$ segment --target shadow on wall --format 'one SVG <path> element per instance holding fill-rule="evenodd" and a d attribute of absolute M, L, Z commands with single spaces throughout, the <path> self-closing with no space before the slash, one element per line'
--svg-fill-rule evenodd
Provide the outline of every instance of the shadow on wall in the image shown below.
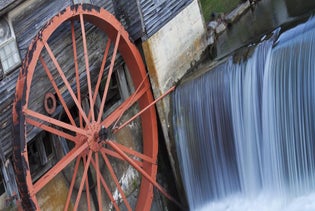
<path fill-rule="evenodd" d="M 311 0 L 285 0 L 286 3 L 289 16 L 293 17 L 302 15 L 309 12 L 310 8 L 315 8 L 315 1 Z"/>
<path fill-rule="evenodd" d="M 216 46 L 217 56 L 219 59 L 229 54 L 239 48 L 247 45 L 251 42 L 256 42 L 260 37 L 278 27 L 283 24 L 294 20 L 298 17 L 308 15 L 315 11 L 315 1 L 311 0 L 263 0 L 265 1 L 260 1 L 256 4 L 245 14 L 236 22 L 231 25 L 217 40 Z"/>

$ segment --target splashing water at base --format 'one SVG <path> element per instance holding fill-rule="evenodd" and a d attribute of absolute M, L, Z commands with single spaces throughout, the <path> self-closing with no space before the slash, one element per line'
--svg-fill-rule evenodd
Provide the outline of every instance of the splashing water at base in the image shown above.
<path fill-rule="evenodd" d="M 254 198 L 244 198 L 244 196 L 239 195 L 235 195 L 228 197 L 223 200 L 218 201 L 209 203 L 201 207 L 197 208 L 198 210 L 203 211 L 208 211 L 212 210 L 217 211 L 278 211 L 282 210 L 289 211 L 315 211 L 315 192 L 307 195 L 300 196 L 296 198 L 289 199 L 284 197 L 280 197 L 275 196 L 271 193 L 265 193 L 259 195 Z"/>
<path fill-rule="evenodd" d="M 173 96 L 173 120 L 177 151 L 182 176 L 189 204 L 191 210 L 238 211 L 302 211 L 315 210 L 315 75 L 315 18 L 311 18 L 309 21 L 283 33 L 276 41 L 272 38 L 259 44 L 251 56 L 246 60 L 236 63 L 231 58 L 205 74 L 178 87 Z"/>

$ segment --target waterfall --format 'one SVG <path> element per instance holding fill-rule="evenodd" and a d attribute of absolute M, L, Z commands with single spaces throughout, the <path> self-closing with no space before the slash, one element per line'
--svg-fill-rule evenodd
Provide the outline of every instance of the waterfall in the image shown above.
<path fill-rule="evenodd" d="M 173 106 L 173 123 L 178 159 L 190 210 L 255 211 L 273 210 L 278 211 L 286 211 L 315 210 L 315 55 L 315 17 L 308 21 L 281 34 L 277 39 L 273 38 L 263 41 L 255 46 L 255 50 L 247 59 L 236 63 L 232 57 L 201 76 L 180 85 L 172 96 Z"/>

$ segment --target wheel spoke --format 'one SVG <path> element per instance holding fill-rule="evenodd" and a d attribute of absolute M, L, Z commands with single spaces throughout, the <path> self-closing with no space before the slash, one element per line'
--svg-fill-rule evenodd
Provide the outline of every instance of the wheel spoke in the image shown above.
<path fill-rule="evenodd" d="M 73 126 L 76 126 L 75 122 L 67 106 L 66 102 L 65 102 L 63 97 L 54 79 L 54 78 L 51 73 L 46 63 L 42 57 L 41 55 L 39 58 L 39 59 L 50 81 L 64 109 L 70 121 Z"/>
<path fill-rule="evenodd" d="M 98 174 L 100 175 L 100 180 L 104 189 L 112 203 L 113 203 L 113 205 L 116 210 L 120 210 L 117 204 L 117 203 L 113 197 L 113 196 L 108 186 L 105 181 L 105 180 L 102 175 L 99 168 L 96 167 L 96 164 L 94 160 L 92 158 L 91 162 L 97 173 Z"/>
<path fill-rule="evenodd" d="M 124 113 L 135 103 L 142 97 L 149 88 L 149 86 L 144 86 L 137 94 L 136 92 L 127 99 L 113 112 L 101 123 L 105 128 L 109 128 L 115 121 L 115 126 L 118 119 L 119 120 L 123 114 Z"/>
<path fill-rule="evenodd" d="M 105 69 L 105 66 L 107 58 L 111 43 L 111 41 L 112 40 L 108 39 L 105 50 L 103 57 L 102 63 L 101 66 L 99 73 L 98 79 L 96 84 L 93 98 L 93 102 L 96 102 L 98 93 L 99 91 L 99 89 L 102 79 Z M 88 116 L 89 120 L 90 119 L 91 113 L 91 111 Z"/>
<path fill-rule="evenodd" d="M 46 172 L 44 177 L 42 177 L 34 184 L 33 189 L 32 195 L 36 194 L 39 190 L 40 190 L 47 184 L 59 173 L 69 164 L 76 158 L 85 150 L 87 149 L 88 145 L 87 143 L 84 143 L 80 146 L 76 145 L 78 146 L 75 147 L 66 155 L 53 167 L 47 172 Z"/>
<path fill-rule="evenodd" d="M 88 157 L 84 167 L 83 175 L 82 176 L 80 185 L 77 196 L 74 207 L 74 210 L 77 210 L 78 208 L 79 203 L 82 193 L 84 184 L 87 177 L 88 168 L 89 168 L 91 162 L 92 154 L 94 152 L 90 151 L 89 152 Z"/>
<path fill-rule="evenodd" d="M 116 126 L 127 109 L 128 110 L 135 102 L 139 101 L 138 100 L 142 95 L 142 94 L 138 96 L 140 97 L 138 98 L 136 98 L 137 94 L 141 91 L 140 90 L 142 91 L 141 93 L 143 92 L 144 95 L 145 92 L 144 91 L 147 91 L 147 87 L 149 87 L 149 86 L 141 88 L 146 80 L 147 80 L 148 74 L 149 73 L 147 73 L 145 78 L 142 81 L 138 87 L 135 92 L 132 96 L 130 96 L 129 100 L 127 100 L 126 106 L 122 111 L 121 109 L 120 114 L 119 116 L 115 122 L 115 125 L 114 123 L 113 128 L 116 128 Z"/>
<path fill-rule="evenodd" d="M 85 113 L 84 113 L 82 108 L 72 88 L 60 66 L 55 57 L 47 42 L 44 42 L 44 45 L 47 51 L 55 66 L 64 83 L 72 98 L 82 116 L 86 123 L 87 124 L 89 123 L 88 119 Z"/>
<path fill-rule="evenodd" d="M 29 118 L 26 118 L 26 123 L 34 126 L 52 134 L 62 137 L 75 143 L 79 143 L 78 142 L 77 138 L 60 130 L 57 129 L 36 121 Z"/>
<path fill-rule="evenodd" d="M 88 210 L 91 210 L 91 206 L 90 195 L 90 190 L 88 189 L 90 189 L 89 185 L 89 181 L 87 180 L 89 180 L 88 175 L 85 179 L 85 186 L 86 190 L 87 204 Z M 83 159 L 84 166 L 88 165 L 87 164 L 86 156 L 84 156 Z"/>
<path fill-rule="evenodd" d="M 78 171 L 81 158 L 81 156 L 78 156 L 76 160 L 76 161 L 73 174 L 70 185 L 69 190 L 67 195 L 67 199 L 65 204 L 64 211 L 67 211 L 69 209 L 69 205 L 70 203 L 71 197 L 73 190 L 76 178 L 77 173 Z"/>
<path fill-rule="evenodd" d="M 93 100 L 92 88 L 91 81 L 90 72 L 89 63 L 88 52 L 86 38 L 84 22 L 83 14 L 80 14 L 80 20 L 82 36 L 84 52 L 85 63 L 86 69 L 87 80 L 88 88 L 89 97 L 90 105 L 90 109 L 92 117 L 92 122 L 96 121 L 95 120 L 94 111 L 94 104 L 95 104 Z"/>
<path fill-rule="evenodd" d="M 78 64 L 77 51 L 76 42 L 75 33 L 74 22 L 72 19 L 71 24 L 71 32 L 72 42 L 74 58 L 75 72 L 76 82 L 77 94 L 78 102 L 81 106 L 81 91 L 80 82 L 79 69 Z M 82 116 L 79 110 L 79 120 L 80 128 L 83 128 L 83 123 Z"/>
<path fill-rule="evenodd" d="M 155 179 L 151 178 L 150 175 L 141 168 L 118 147 L 116 146 L 114 142 L 110 141 L 105 142 L 110 146 L 119 154 L 132 166 L 155 187 L 167 198 L 181 208 L 183 208 L 181 204 L 175 199 L 167 193 L 167 191 L 156 182 Z"/>
<path fill-rule="evenodd" d="M 146 162 L 156 165 L 156 163 L 153 158 L 152 158 L 148 156 L 131 149 L 116 142 L 112 142 L 112 144 L 113 144 L 125 153 L 129 154 L 141 159 Z"/>
<path fill-rule="evenodd" d="M 118 153 L 106 148 L 102 148 L 101 150 L 103 154 L 104 153 L 112 157 L 114 157 L 120 160 L 125 161 Z M 138 166 L 142 168 L 143 167 L 143 163 L 141 161 L 135 160 L 134 161 Z"/>
<path fill-rule="evenodd" d="M 98 200 L 98 205 L 100 209 L 102 206 L 102 202 L 101 204 L 102 200 L 101 188 L 100 179 L 100 172 L 98 171 L 96 171 L 97 181 L 97 190 L 98 196 L 97 194 Z M 99 157 L 98 152 L 95 153 L 96 167 L 94 168 L 99 169 L 100 169 L 99 162 Z"/>
<path fill-rule="evenodd" d="M 158 98 L 143 109 L 127 121 L 123 124 L 117 128 L 115 128 L 114 133 L 115 133 L 122 129 L 123 128 L 138 117 L 143 113 L 149 109 L 153 106 L 159 101 L 165 97 L 170 93 L 175 90 L 175 86 L 172 87 L 172 88 L 168 90 L 168 91 Z"/>
<path fill-rule="evenodd" d="M 123 200 L 127 208 L 127 209 L 131 211 L 132 210 L 128 201 L 127 200 L 125 195 L 122 189 L 116 176 L 114 172 L 114 170 L 107 157 L 105 153 L 102 152 L 101 154 L 111 175 L 111 176 L 113 179 L 119 192 L 120 193 Z"/>
<path fill-rule="evenodd" d="M 112 57 L 110 66 L 106 83 L 104 91 L 102 98 L 101 105 L 99 111 L 97 122 L 100 123 L 105 104 L 108 91 L 114 67 L 117 53 L 121 36 L 119 31 L 118 34 L 116 38 L 115 45 Z"/>
<path fill-rule="evenodd" d="M 79 128 L 55 119 L 44 115 L 34 111 L 28 109 L 24 109 L 23 111 L 27 119 L 27 116 L 31 117 L 44 121 L 44 123 L 51 124 L 55 125 L 55 126 L 63 128 L 71 131 L 76 133 L 78 134 L 85 135 L 88 133 L 83 129 Z"/>

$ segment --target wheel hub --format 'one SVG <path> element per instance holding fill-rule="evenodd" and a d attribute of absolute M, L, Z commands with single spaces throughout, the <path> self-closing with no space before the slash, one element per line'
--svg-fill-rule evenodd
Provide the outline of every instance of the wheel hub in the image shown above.
<path fill-rule="evenodd" d="M 95 151 L 93 152 L 98 152 L 100 150 L 99 139 L 99 132 L 100 128 L 97 123 L 92 123 L 89 127 L 88 134 L 87 132 L 88 138 L 88 142 L 90 150 Z"/>
<path fill-rule="evenodd" d="M 108 129 L 103 126 L 101 127 L 96 123 L 92 123 L 90 127 L 89 126 L 88 136 L 88 140 L 90 150 L 97 152 L 101 149 L 102 145 L 101 142 L 105 141 L 108 139 L 108 135 L 109 133 Z"/>

